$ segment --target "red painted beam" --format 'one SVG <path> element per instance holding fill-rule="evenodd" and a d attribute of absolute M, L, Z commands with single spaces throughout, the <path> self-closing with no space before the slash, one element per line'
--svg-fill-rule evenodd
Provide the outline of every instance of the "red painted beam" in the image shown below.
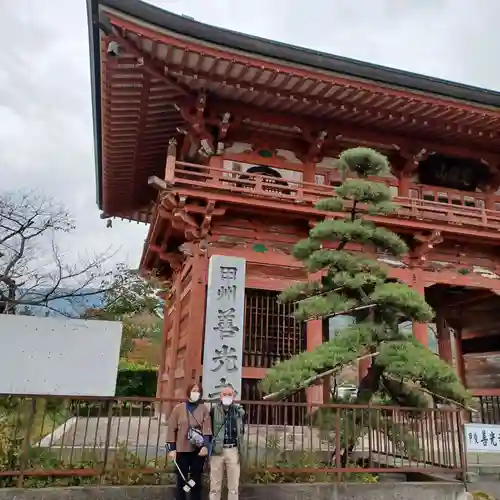
<path fill-rule="evenodd" d="M 283 202 L 271 197 L 260 200 L 255 199 L 251 196 L 245 197 L 222 193 L 208 192 L 204 190 L 181 188 L 175 190 L 178 195 L 196 198 L 209 198 L 225 204 L 230 204 L 234 206 L 245 206 L 251 209 L 258 207 L 267 210 L 271 210 L 291 216 L 293 215 L 309 219 L 314 218 L 322 219 L 326 214 L 310 206 L 294 204 L 288 201 Z M 441 231 L 443 235 L 448 234 L 456 235 L 468 238 L 473 237 L 484 240 L 495 241 L 500 240 L 500 232 L 495 227 L 488 231 L 488 227 L 482 230 L 469 228 L 462 225 L 452 225 L 447 220 L 431 222 L 394 217 L 378 216 L 366 216 L 365 219 L 370 220 L 378 224 L 402 230 L 407 229 L 418 231 Z M 339 217 L 344 215 L 339 213 Z"/>
<path fill-rule="evenodd" d="M 453 156 L 477 159 L 487 159 L 500 162 L 500 152 L 489 151 L 489 152 L 466 148 L 441 142 L 436 142 L 423 138 L 418 138 L 414 136 L 402 135 L 381 131 L 376 131 L 375 127 L 368 127 L 355 126 L 333 120 L 323 120 L 288 114 L 281 112 L 270 112 L 255 106 L 237 103 L 233 101 L 225 101 L 221 99 L 215 98 L 209 101 L 208 110 L 221 114 L 228 112 L 242 119 L 247 118 L 255 121 L 288 127 L 297 127 L 310 130 L 324 130 L 328 132 L 328 137 L 334 140 L 339 135 L 352 139 L 363 140 L 390 146 L 395 145 L 404 150 L 413 150 L 422 147 L 431 151 L 439 152 Z"/>
<path fill-rule="evenodd" d="M 475 388 L 473 389 L 469 389 L 469 391 L 472 395 L 476 397 L 483 396 L 489 397 L 494 396 L 500 396 L 500 388 Z"/>

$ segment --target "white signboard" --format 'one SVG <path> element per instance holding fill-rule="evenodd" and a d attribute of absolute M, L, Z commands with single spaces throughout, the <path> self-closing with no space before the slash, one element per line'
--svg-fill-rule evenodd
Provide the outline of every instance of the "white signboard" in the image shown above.
<path fill-rule="evenodd" d="M 215 255 L 210 258 L 209 266 L 203 364 L 203 382 L 205 397 L 211 399 L 217 397 L 223 387 L 230 386 L 234 389 L 236 398 L 240 398 L 242 379 L 242 364 L 244 333 L 245 295 L 245 283 L 246 261 L 242 258 Z"/>
<path fill-rule="evenodd" d="M 122 323 L 107 321 L 49 318 L 9 315 L 0 315 L 0 394 L 11 394 L 89 396 L 115 396 L 116 385 L 122 329 Z"/>
<path fill-rule="evenodd" d="M 496 452 L 500 453 L 500 425 L 495 425 L 472 423 L 464 424 L 464 436 L 466 451 L 470 453 Z"/>

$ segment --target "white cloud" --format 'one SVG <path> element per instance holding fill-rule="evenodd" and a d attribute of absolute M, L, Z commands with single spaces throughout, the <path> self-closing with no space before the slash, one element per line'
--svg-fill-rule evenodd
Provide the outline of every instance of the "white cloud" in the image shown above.
<path fill-rule="evenodd" d="M 115 222 L 112 229 L 106 229 L 96 207 L 86 8 L 84 0 L 0 0 L 0 41 L 3 49 L 0 53 L 0 168 L 2 189 L 15 189 L 35 187 L 65 203 L 77 219 L 78 230 L 64 241 L 66 247 L 93 252 L 112 246 L 121 248 L 118 258 L 137 265 L 146 231 L 145 226 Z M 347 0 L 310 0 L 306 3 L 295 0 L 157 0 L 150 2 L 166 9 L 192 16 L 198 20 L 240 31 L 293 44 L 489 88 L 500 89 L 500 66 L 493 61 L 500 44 L 496 21 L 500 16 L 500 4 L 495 0 L 373 0 L 362 2 Z"/>

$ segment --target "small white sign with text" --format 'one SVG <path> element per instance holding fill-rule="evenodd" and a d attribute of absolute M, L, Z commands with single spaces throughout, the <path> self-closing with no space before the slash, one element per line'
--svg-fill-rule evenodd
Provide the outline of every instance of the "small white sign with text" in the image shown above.
<path fill-rule="evenodd" d="M 490 453 L 495 452 L 500 453 L 500 425 L 483 424 L 475 423 L 464 424 L 464 438 L 466 450 L 467 452 L 478 453 L 482 453 L 486 452 Z"/>

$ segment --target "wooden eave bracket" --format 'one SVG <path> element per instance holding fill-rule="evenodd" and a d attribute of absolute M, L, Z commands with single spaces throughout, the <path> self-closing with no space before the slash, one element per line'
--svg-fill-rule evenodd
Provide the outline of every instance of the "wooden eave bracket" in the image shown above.
<path fill-rule="evenodd" d="M 160 193 L 161 200 L 157 208 L 157 212 L 159 216 L 170 221 L 173 228 L 183 231 L 187 240 L 201 240 L 206 238 L 211 228 L 213 217 L 218 216 L 223 216 L 226 211 L 226 207 L 216 207 L 216 200 L 208 200 L 205 207 L 195 204 L 187 204 L 185 197 L 177 197 L 176 194 L 170 191 L 165 191 L 163 197 Z M 203 218 L 199 224 L 193 214 L 201 215 Z"/>
<path fill-rule="evenodd" d="M 175 105 L 175 107 L 190 128 L 191 135 L 197 138 L 200 143 L 200 153 L 208 157 L 213 155 L 216 153 L 216 149 L 214 145 L 214 139 L 206 129 L 205 115 L 204 117 L 207 101 L 207 94 L 201 91 L 195 99 L 188 99 L 181 103 Z"/>
<path fill-rule="evenodd" d="M 417 150 L 398 149 L 401 156 L 405 161 L 403 167 L 400 172 L 404 176 L 411 176 L 418 168 L 419 164 L 430 156 L 433 153 L 427 149 L 423 147 Z"/>
<path fill-rule="evenodd" d="M 157 176 L 152 176 L 148 177 L 148 185 L 151 186 L 160 191 L 160 195 L 161 197 L 163 192 L 172 188 L 175 174 L 175 161 L 176 157 L 177 141 L 175 138 L 171 138 L 168 143 L 166 166 L 165 167 L 165 179 L 162 179 Z"/>
<path fill-rule="evenodd" d="M 357 142 L 362 141 L 371 145 L 380 144 L 399 152 L 402 158 L 406 156 L 412 159 L 417 156 L 421 149 L 427 149 L 430 154 L 439 151 L 445 154 L 462 157 L 478 158 L 479 154 L 459 145 L 445 144 L 429 140 L 424 141 L 419 140 L 419 148 L 415 148 L 415 142 L 409 134 L 385 133 L 377 132 L 367 126 L 359 126 L 349 125 L 341 121 L 333 120 L 328 122 L 328 137 L 334 139 L 340 134 L 345 139 L 349 138 Z M 243 116 L 248 119 L 261 121 L 287 127 L 298 127 L 301 131 L 308 130 L 321 130 L 326 124 L 317 118 L 290 114 L 285 111 L 277 112 L 266 111 L 254 105 L 237 103 L 223 99 L 218 99 L 210 103 L 210 111 L 220 115 L 225 112 L 230 112 L 234 117 Z"/>
<path fill-rule="evenodd" d="M 322 130 L 316 134 L 314 134 L 307 129 L 303 129 L 302 131 L 304 138 L 309 145 L 308 151 L 301 159 L 302 163 L 316 162 L 320 161 L 323 151 L 327 141 L 328 131 Z"/>
<path fill-rule="evenodd" d="M 219 155 L 223 153 L 225 146 L 224 142 L 227 136 L 230 126 L 231 113 L 227 112 L 223 114 L 223 115 L 218 126 L 218 136 L 217 149 L 216 154 Z"/>
<path fill-rule="evenodd" d="M 160 191 L 162 191 L 167 190 L 170 186 L 165 180 L 160 178 L 157 176 L 150 176 L 148 179 L 148 185 Z"/>
<path fill-rule="evenodd" d="M 173 253 L 168 253 L 170 254 L 161 255 L 160 258 L 168 263 L 173 271 L 177 271 L 181 269 L 184 259 L 184 258 L 181 254 Z"/>
<path fill-rule="evenodd" d="M 225 215 L 225 208 L 221 208 L 217 209 L 215 200 L 209 200 L 203 212 L 197 212 L 203 214 L 203 220 L 199 225 L 195 218 L 188 212 L 188 208 L 185 206 L 180 210 L 175 211 L 173 214 L 173 221 L 177 217 L 183 221 L 185 234 L 187 239 L 199 241 L 205 239 L 210 231 L 213 217 L 216 215 Z"/>
<path fill-rule="evenodd" d="M 173 270 L 178 269 L 182 264 L 184 258 L 183 254 L 175 252 L 169 252 L 163 251 L 159 246 L 155 245 L 150 245 L 150 249 L 157 254 L 160 260 L 168 263 Z"/>
<path fill-rule="evenodd" d="M 215 207 L 215 201 L 211 200 L 207 205 L 203 220 L 200 226 L 200 238 L 205 238 L 208 234 L 211 227 L 212 220 L 213 214 Z"/>
<path fill-rule="evenodd" d="M 414 234 L 414 238 L 418 243 L 417 247 L 411 251 L 409 256 L 411 261 L 416 262 L 414 261 L 421 262 L 425 261 L 428 254 L 434 247 L 442 243 L 444 239 L 440 231 L 434 230 L 430 234 L 420 233 Z"/>
<path fill-rule="evenodd" d="M 480 159 L 481 163 L 485 165 L 488 169 L 491 175 L 491 179 L 489 180 L 488 184 L 483 187 L 482 188 L 486 194 L 492 194 L 498 190 L 500 186 L 500 158 L 495 156 L 496 157 L 485 157 Z"/>

